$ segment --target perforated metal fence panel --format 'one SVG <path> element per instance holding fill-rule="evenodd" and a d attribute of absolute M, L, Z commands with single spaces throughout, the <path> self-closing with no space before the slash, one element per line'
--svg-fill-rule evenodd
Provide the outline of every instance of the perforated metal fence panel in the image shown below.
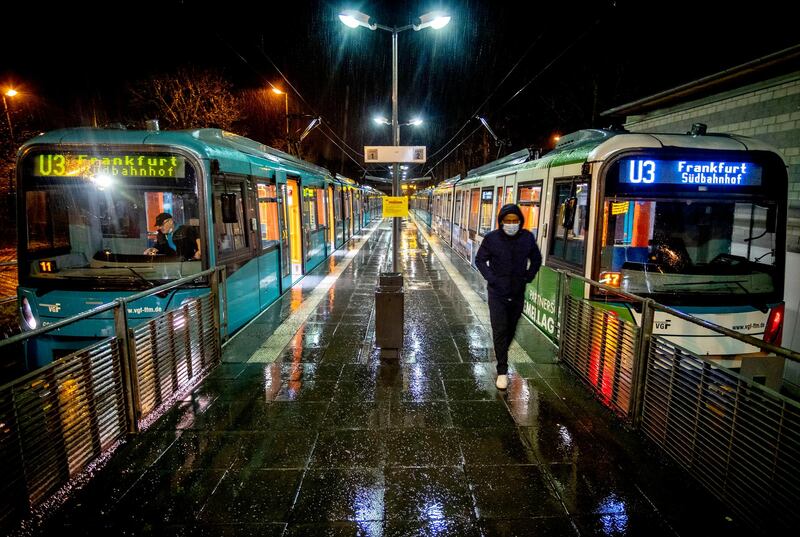
<path fill-rule="evenodd" d="M 603 403 L 625 417 L 629 416 L 633 379 L 633 366 L 639 329 L 633 324 L 620 319 L 614 313 L 591 304 L 585 300 L 569 296 L 566 299 L 566 311 L 562 317 L 563 327 L 561 346 L 561 359 L 570 366 L 598 397 Z"/>
<path fill-rule="evenodd" d="M 118 341 L 111 338 L 72 354 L 0 388 L 0 488 L 0 527 L 25 516 L 42 501 L 57 491 L 127 433 L 129 424 L 126 413 Z"/>
<path fill-rule="evenodd" d="M 705 486 L 710 491 L 756 527 L 781 529 L 796 531 L 800 521 L 800 404 L 732 372 L 700 358 L 658 336 L 651 338 L 641 426 L 646 435 Z"/>
<path fill-rule="evenodd" d="M 211 294 L 190 301 L 177 309 L 169 311 L 141 326 L 133 331 L 134 360 L 137 365 L 140 412 L 140 421 L 203 376 L 205 372 L 220 361 L 219 332 L 215 329 L 213 303 Z"/>

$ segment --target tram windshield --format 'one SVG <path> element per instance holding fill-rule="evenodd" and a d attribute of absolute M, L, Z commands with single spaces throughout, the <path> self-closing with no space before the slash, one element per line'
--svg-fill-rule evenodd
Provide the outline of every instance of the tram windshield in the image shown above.
<path fill-rule="evenodd" d="M 102 173 L 113 167 L 76 166 L 76 159 L 89 160 L 85 155 L 37 154 L 29 157 L 23 165 L 24 236 L 19 237 L 25 246 L 19 265 L 25 279 L 63 283 L 69 281 L 78 286 L 141 289 L 152 287 L 159 283 L 200 272 L 205 250 L 200 243 L 200 213 L 194 168 L 183 158 L 172 155 L 146 155 L 143 161 L 136 156 L 121 156 L 120 161 L 142 162 L 141 166 L 131 165 L 124 176 L 120 174 L 122 167 L 113 169 L 114 173 Z M 108 157 L 101 162 L 113 162 Z"/>
<path fill-rule="evenodd" d="M 600 280 L 634 294 L 643 295 L 656 295 L 661 302 L 675 304 L 699 303 L 702 296 L 712 295 L 727 303 L 750 303 L 754 300 L 767 301 L 776 296 L 780 286 L 778 280 L 782 275 L 776 267 L 775 205 L 762 205 L 748 201 L 717 199 L 679 199 L 616 198 L 605 201 L 601 245 Z"/>

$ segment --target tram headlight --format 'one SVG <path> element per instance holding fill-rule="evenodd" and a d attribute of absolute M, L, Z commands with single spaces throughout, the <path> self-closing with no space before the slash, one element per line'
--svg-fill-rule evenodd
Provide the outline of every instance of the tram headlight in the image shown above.
<path fill-rule="evenodd" d="M 21 308 L 22 318 L 28 329 L 33 330 L 37 328 L 37 322 L 29 302 L 27 298 L 23 297 L 21 303 Z"/>

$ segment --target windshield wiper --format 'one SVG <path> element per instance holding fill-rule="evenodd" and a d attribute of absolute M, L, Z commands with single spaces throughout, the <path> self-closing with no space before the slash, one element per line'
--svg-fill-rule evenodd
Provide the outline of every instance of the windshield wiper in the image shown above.
<path fill-rule="evenodd" d="M 121 268 L 129 270 L 140 280 L 148 287 L 146 288 L 151 288 L 156 287 L 154 283 L 146 278 L 132 267 L 128 266 L 122 266 L 116 265 L 118 266 L 104 266 L 100 268 L 107 269 Z"/>
<path fill-rule="evenodd" d="M 750 292 L 742 283 L 748 280 L 708 280 L 710 281 L 696 282 L 668 283 L 664 283 L 662 287 L 676 287 L 681 286 L 704 285 L 715 285 L 735 283 L 743 290 L 745 294 L 750 294 Z"/>

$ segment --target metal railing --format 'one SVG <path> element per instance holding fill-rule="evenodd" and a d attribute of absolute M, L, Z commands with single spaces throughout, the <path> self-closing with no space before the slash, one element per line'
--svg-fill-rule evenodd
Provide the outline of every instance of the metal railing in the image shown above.
<path fill-rule="evenodd" d="M 0 528 L 4 528 L 31 515 L 37 507 L 98 461 L 108 456 L 125 436 L 143 429 L 178 396 L 190 388 L 220 361 L 220 328 L 224 310 L 220 311 L 220 280 L 224 281 L 224 267 L 201 272 L 98 307 L 68 319 L 0 341 L 0 351 L 23 345 L 32 338 L 109 311 L 114 313 L 115 335 L 66 356 L 0 387 L 0 498 Z M 191 283 L 206 276 L 212 277 L 210 293 L 186 300 L 181 305 L 132 329 L 128 327 L 127 306 L 132 302 Z"/>
<path fill-rule="evenodd" d="M 734 338 L 762 350 L 763 355 L 755 359 L 800 361 L 800 354 L 696 318 L 655 302 L 564 271 L 558 271 L 561 278 L 559 308 L 559 356 L 603 402 L 660 448 L 722 502 L 760 531 L 785 531 L 796 528 L 800 523 L 800 413 L 800 403 L 676 344 L 667 337 L 653 334 L 654 311 L 661 311 L 724 336 Z M 600 302 L 591 302 L 569 293 L 572 279 L 640 304 L 642 315 L 639 325 L 621 319 Z"/>

